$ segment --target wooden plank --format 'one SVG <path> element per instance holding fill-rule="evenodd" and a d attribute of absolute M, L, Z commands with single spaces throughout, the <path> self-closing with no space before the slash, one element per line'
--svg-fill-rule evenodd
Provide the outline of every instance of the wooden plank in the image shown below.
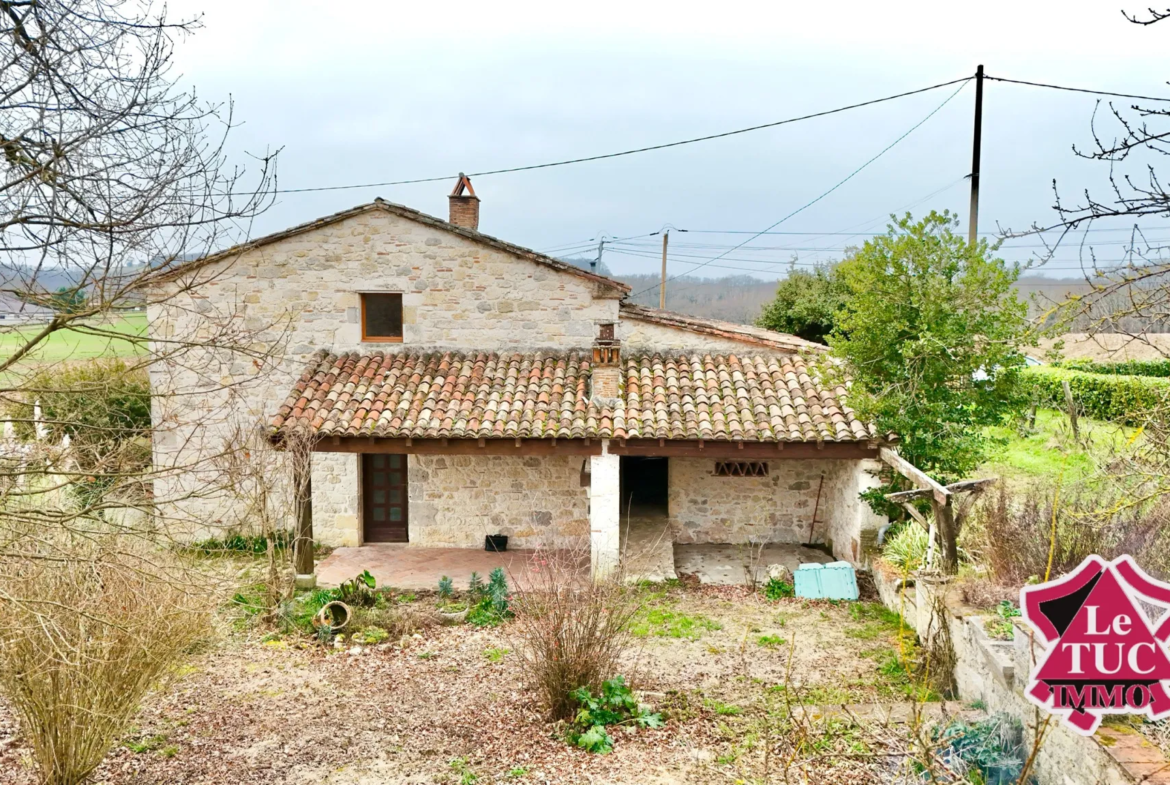
<path fill-rule="evenodd" d="M 935 502 L 939 504 L 947 504 L 951 495 L 947 488 L 907 461 L 890 448 L 882 447 L 879 451 L 880 458 L 889 465 L 909 480 L 919 486 L 929 489 Z"/>
<path fill-rule="evenodd" d="M 914 506 L 907 502 L 903 502 L 902 506 L 912 518 L 922 525 L 924 529 L 929 531 L 931 527 L 926 518 Z"/>
<path fill-rule="evenodd" d="M 983 478 L 975 480 L 966 480 L 950 484 L 944 487 L 951 493 L 956 494 L 982 490 L 998 481 L 998 478 Z M 885 496 L 888 501 L 899 504 L 917 499 L 931 497 L 933 494 L 931 489 L 920 488 L 911 490 L 893 493 Z"/>
<path fill-rule="evenodd" d="M 878 457 L 878 451 L 865 442 L 822 442 L 819 448 L 815 443 L 790 442 L 786 443 L 713 441 L 707 440 L 667 440 L 661 445 L 658 439 L 629 439 L 624 444 L 610 443 L 609 453 L 622 455 L 685 457 L 743 460 L 761 459 L 772 460 L 803 459 L 869 459 Z"/>
<path fill-rule="evenodd" d="M 338 442 L 320 441 L 314 447 L 315 452 L 456 455 L 601 455 L 601 444 L 585 444 L 580 440 L 559 440 L 554 443 L 551 439 L 454 439 L 418 439 L 361 437 L 353 438 L 342 437 Z"/>
<path fill-rule="evenodd" d="M 310 575 L 314 573 L 314 544 L 311 475 L 307 466 L 298 461 L 298 465 L 294 469 L 294 482 L 297 532 L 293 545 L 295 574 L 300 575 Z"/>
<path fill-rule="evenodd" d="M 493 439 L 414 439 L 370 437 L 327 438 L 313 445 L 316 452 L 472 455 L 601 455 L 601 443 L 595 439 L 521 439 L 518 446 L 515 438 Z M 819 449 L 815 443 L 730 442 L 689 440 L 662 440 L 653 438 L 627 440 L 624 445 L 613 439 L 609 444 L 609 453 L 621 455 L 692 457 L 718 459 L 750 460 L 755 459 L 779 460 L 796 459 L 869 459 L 878 457 L 878 450 L 863 442 L 822 442 Z"/>
<path fill-rule="evenodd" d="M 953 514 L 953 509 L 948 499 L 947 503 L 933 502 L 935 524 L 938 532 L 941 556 L 941 572 L 945 575 L 953 575 L 957 573 L 958 566 L 957 545 L 957 534 Z"/>

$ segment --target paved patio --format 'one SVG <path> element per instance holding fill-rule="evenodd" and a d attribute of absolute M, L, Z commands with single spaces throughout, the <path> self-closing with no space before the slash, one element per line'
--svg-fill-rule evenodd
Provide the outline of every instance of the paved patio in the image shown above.
<path fill-rule="evenodd" d="M 822 551 L 798 545 L 772 544 L 760 550 L 744 545 L 698 544 L 681 545 L 671 542 L 669 527 L 664 517 L 648 515 L 631 517 L 623 523 L 622 542 L 627 580 L 663 581 L 684 574 L 695 575 L 702 583 L 720 585 L 743 585 L 754 564 L 758 581 L 766 581 L 768 564 L 781 564 L 794 571 L 802 562 L 827 563 L 834 560 Z M 368 569 L 380 585 L 413 591 L 435 589 L 441 575 L 451 577 L 457 589 L 465 588 L 473 571 L 485 579 L 494 568 L 502 567 L 511 580 L 530 573 L 532 558 L 541 552 L 521 549 L 498 553 L 472 548 L 430 548 L 396 544 L 373 544 L 360 547 L 339 547 L 316 566 L 319 586 L 333 587 Z M 541 553 L 544 558 L 573 558 L 567 551 Z M 579 568 L 580 580 L 588 579 L 588 559 Z"/>
<path fill-rule="evenodd" d="M 537 551 L 520 549 L 501 552 L 493 552 L 472 548 L 436 548 L 416 547 L 403 544 L 372 544 L 367 546 L 338 548 L 316 565 L 319 586 L 334 587 L 367 569 L 373 574 L 379 586 L 386 586 L 413 591 L 437 588 L 438 579 L 445 574 L 452 579 L 457 589 L 465 589 L 473 571 L 486 581 L 491 570 L 501 566 L 509 576 L 523 575 L 530 567 L 530 561 Z"/>

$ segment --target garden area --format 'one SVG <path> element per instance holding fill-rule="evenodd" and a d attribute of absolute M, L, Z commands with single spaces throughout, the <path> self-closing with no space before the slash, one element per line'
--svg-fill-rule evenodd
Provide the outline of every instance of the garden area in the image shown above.
<path fill-rule="evenodd" d="M 989 719 L 977 708 L 942 702 L 919 675 L 923 656 L 899 618 L 869 597 L 853 604 L 796 599 L 781 587 L 703 587 L 678 583 L 601 587 L 559 602 L 548 594 L 515 590 L 525 577 L 496 574 L 465 588 L 443 583 L 430 592 L 400 592 L 360 575 L 336 590 L 306 591 L 268 607 L 262 555 L 238 553 L 204 557 L 245 578 L 240 590 L 220 609 L 215 630 L 149 697 L 93 777 L 103 783 L 583 783 L 770 782 L 797 775 L 824 782 L 918 781 L 924 766 Z M 13 714 L 0 708 L 0 767 L 14 785 L 37 782 L 27 742 L 17 738 Z M 350 611 L 348 622 L 335 632 L 327 604 L 341 600 Z M 551 642 L 563 645 L 563 659 L 541 649 Z"/>

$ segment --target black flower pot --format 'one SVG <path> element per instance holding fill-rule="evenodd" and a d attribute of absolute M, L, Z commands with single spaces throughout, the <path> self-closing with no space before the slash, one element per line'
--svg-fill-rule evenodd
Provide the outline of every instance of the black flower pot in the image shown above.
<path fill-rule="evenodd" d="M 485 538 L 485 550 L 491 552 L 502 552 L 507 550 L 508 536 L 504 535 L 487 535 Z"/>

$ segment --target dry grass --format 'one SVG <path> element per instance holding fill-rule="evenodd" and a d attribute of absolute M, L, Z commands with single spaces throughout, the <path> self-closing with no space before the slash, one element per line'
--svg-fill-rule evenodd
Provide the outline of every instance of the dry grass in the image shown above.
<path fill-rule="evenodd" d="M 1096 487 L 1089 491 L 1068 490 L 1058 496 L 1052 490 L 1046 494 L 1036 489 L 1014 492 L 1001 485 L 997 491 L 980 501 L 972 516 L 971 526 L 965 537 L 965 546 L 976 554 L 976 561 L 987 565 L 992 581 L 998 585 L 1018 588 L 1029 579 L 1066 574 L 1092 553 L 1109 559 L 1128 552 L 1152 575 L 1164 577 L 1170 569 L 1170 539 L 1163 534 L 1170 526 L 1170 497 L 1162 496 L 1143 503 L 1119 494 L 1113 499 L 1107 488 Z"/>
<path fill-rule="evenodd" d="M 169 556 L 124 537 L 85 538 L 65 535 L 55 538 L 30 538 L 22 554 L 5 558 L 0 565 L 0 592 L 6 612 L 0 617 L 0 691 L 14 709 L 44 784 L 73 785 L 84 782 L 125 732 L 147 692 L 183 658 L 188 649 L 210 632 L 209 598 L 177 582 L 182 574 Z"/>

